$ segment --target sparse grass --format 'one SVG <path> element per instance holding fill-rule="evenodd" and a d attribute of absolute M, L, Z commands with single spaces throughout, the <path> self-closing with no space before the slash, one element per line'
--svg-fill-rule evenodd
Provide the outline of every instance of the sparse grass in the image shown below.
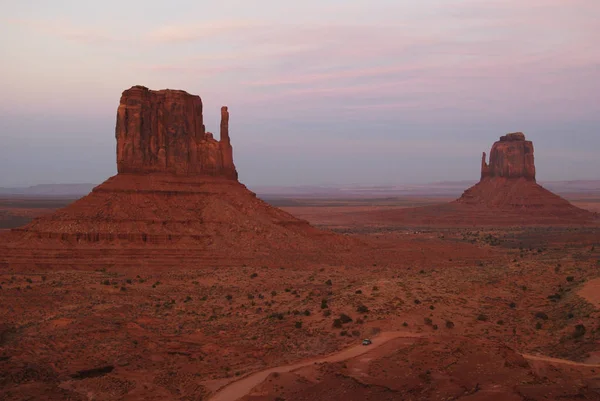
<path fill-rule="evenodd" d="M 349 323 L 353 321 L 353 319 L 349 316 L 345 314 L 341 313 L 339 318 L 343 325 L 344 324 Z"/>
<path fill-rule="evenodd" d="M 365 314 L 363 313 L 367 313 L 369 312 L 369 308 L 368 307 L 364 305 L 360 305 L 357 309 L 357 312 L 361 313 Z"/>
<path fill-rule="evenodd" d="M 477 319 L 478 321 L 487 322 L 489 319 L 487 315 L 483 314 L 479 314 L 477 317 Z"/>
<path fill-rule="evenodd" d="M 586 329 L 584 325 L 583 324 L 579 324 L 575 326 L 575 330 L 572 337 L 576 339 L 584 336 L 586 332 Z"/>

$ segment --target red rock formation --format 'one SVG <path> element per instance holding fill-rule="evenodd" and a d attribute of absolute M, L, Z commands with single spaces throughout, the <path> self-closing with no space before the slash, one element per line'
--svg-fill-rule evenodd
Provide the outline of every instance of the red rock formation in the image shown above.
<path fill-rule="evenodd" d="M 493 145 L 490 155 L 490 164 L 486 163 L 486 152 L 482 157 L 480 182 L 465 191 L 459 199 L 449 203 L 416 208 L 404 208 L 400 210 L 375 211 L 366 213 L 362 218 L 373 224 L 385 224 L 413 226 L 437 226 L 452 227 L 467 226 L 546 225 L 598 225 L 598 216 L 592 212 L 576 207 L 561 197 L 547 190 L 538 184 L 535 179 L 534 151 L 532 141 L 526 141 L 523 133 L 518 132 L 503 136 Z"/>
<path fill-rule="evenodd" d="M 221 141 L 214 140 L 211 134 L 206 132 L 203 120 L 203 107 L 200 97 L 178 90 L 166 90 L 154 91 L 142 86 L 135 86 L 123 92 L 117 114 L 116 130 L 117 148 L 117 168 L 119 173 L 168 173 L 178 175 L 209 175 L 237 179 L 237 174 L 232 156 L 232 150 L 228 133 L 228 123 L 229 115 L 226 107 L 222 107 Z"/>
<path fill-rule="evenodd" d="M 480 182 L 465 191 L 455 204 L 469 207 L 471 209 L 455 209 L 454 214 L 458 215 L 467 213 L 471 216 L 475 216 L 474 210 L 478 210 L 476 220 L 481 223 L 486 220 L 497 222 L 508 221 L 518 221 L 522 224 L 584 224 L 595 220 L 596 216 L 591 212 L 575 207 L 566 200 L 537 184 L 535 179 L 534 150 L 532 142 L 525 140 L 525 135 L 520 132 L 503 135 L 492 147 L 489 166 L 485 160 L 485 153 L 483 153 Z M 486 212 L 492 212 L 489 216 L 485 217 Z"/>
<path fill-rule="evenodd" d="M 316 229 L 308 223 L 262 201 L 237 180 L 229 134 L 229 113 L 226 106 L 221 109 L 220 141 L 216 141 L 204 128 L 200 97 L 176 90 L 153 91 L 137 85 L 123 92 L 118 110 L 116 131 L 118 174 L 93 189 L 89 195 L 52 214 L 35 219 L 30 224 L 14 230 L 0 240 L 0 262 L 14 266 L 31 265 L 52 267 L 70 265 L 77 268 L 84 260 L 85 266 L 110 264 L 119 266 L 139 265 L 140 261 L 148 265 L 179 266 L 186 260 L 197 266 L 207 261 L 213 266 L 221 263 L 228 264 L 267 255 L 271 258 L 288 258 L 296 251 L 300 258 L 328 254 L 338 245 L 345 247 L 349 242 L 343 237 Z M 45 249 L 42 254 L 35 252 L 41 247 Z"/>
<path fill-rule="evenodd" d="M 500 136 L 500 140 L 494 143 L 490 155 L 490 161 L 489 166 L 485 161 L 485 154 L 484 152 L 482 163 L 481 179 L 488 177 L 524 178 L 535 182 L 534 150 L 532 142 L 525 140 L 525 135 L 520 132 Z"/>
<path fill-rule="evenodd" d="M 489 166 L 486 161 L 486 154 L 484 151 L 482 156 L 481 175 L 481 180 L 482 180 L 490 175 L 490 171 Z"/>

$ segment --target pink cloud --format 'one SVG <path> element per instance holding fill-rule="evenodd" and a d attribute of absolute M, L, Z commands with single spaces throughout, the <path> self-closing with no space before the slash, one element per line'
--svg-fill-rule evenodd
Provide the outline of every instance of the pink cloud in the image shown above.
<path fill-rule="evenodd" d="M 51 20 L 29 19 L 12 19 L 7 21 L 9 24 L 19 26 L 35 32 L 60 37 L 64 39 L 87 44 L 93 44 L 93 45 L 123 42 L 123 38 L 118 36 L 109 34 L 103 29 L 98 27 L 77 25 L 67 20 Z"/>
<path fill-rule="evenodd" d="M 149 41 L 157 43 L 177 43 L 194 41 L 202 39 L 211 38 L 220 36 L 239 35 L 246 31 L 255 29 L 261 26 L 260 22 L 248 20 L 223 20 L 221 21 L 213 21 L 209 23 L 177 24 L 171 24 L 162 26 L 148 33 L 146 37 Z"/>

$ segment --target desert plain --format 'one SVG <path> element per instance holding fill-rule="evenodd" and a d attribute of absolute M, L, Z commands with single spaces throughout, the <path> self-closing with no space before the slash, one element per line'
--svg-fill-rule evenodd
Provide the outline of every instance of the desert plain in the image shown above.
<path fill-rule="evenodd" d="M 283 374 L 275 370 L 240 396 L 248 400 L 354 399 L 359 400 L 416 399 L 542 399 L 549 395 L 558 399 L 596 399 L 600 385 L 599 304 L 600 235 L 598 227 L 494 227 L 476 228 L 368 226 L 362 212 L 403 207 L 375 200 L 355 202 L 319 199 L 283 209 L 323 229 L 330 229 L 356 241 L 356 245 L 324 262 L 298 259 L 237 263 L 225 259 L 208 262 L 183 260 L 176 270 L 159 266 L 90 267 L 82 260 L 80 266 L 12 268 L 3 264 L 0 280 L 2 305 L 1 332 L 2 398 L 16 400 L 43 394 L 49 399 L 136 399 L 210 399 L 210 395 L 255 372 L 326 356 L 359 344 L 366 337 L 374 340 L 388 332 L 402 334 L 362 355 L 334 362 L 313 363 Z M 32 206 L 29 199 L 18 205 L 19 211 Z M 158 255 L 168 261 L 176 255 Z M 412 198 L 411 207 L 421 202 Z"/>

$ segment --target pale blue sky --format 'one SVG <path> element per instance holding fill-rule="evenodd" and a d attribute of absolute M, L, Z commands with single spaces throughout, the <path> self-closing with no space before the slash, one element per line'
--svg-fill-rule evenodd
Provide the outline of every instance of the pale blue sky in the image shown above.
<path fill-rule="evenodd" d="M 220 105 L 229 105 L 235 161 L 242 181 L 248 185 L 361 184 L 397 184 L 478 178 L 481 154 L 503 133 L 522 130 L 534 142 L 539 180 L 600 179 L 600 54 L 597 43 L 600 33 L 600 1 L 594 0 L 403 0 L 205 1 L 65 1 L 0 1 L 1 96 L 0 101 L 0 186 L 22 186 L 46 183 L 100 182 L 116 172 L 114 130 L 116 110 L 121 92 L 137 83 L 155 89 L 183 89 L 202 97 L 208 129 L 217 133 Z"/>

